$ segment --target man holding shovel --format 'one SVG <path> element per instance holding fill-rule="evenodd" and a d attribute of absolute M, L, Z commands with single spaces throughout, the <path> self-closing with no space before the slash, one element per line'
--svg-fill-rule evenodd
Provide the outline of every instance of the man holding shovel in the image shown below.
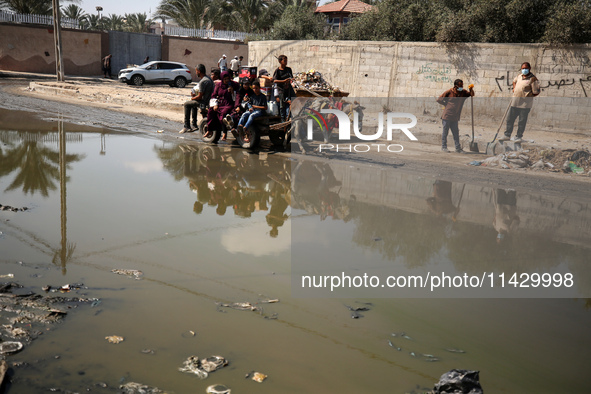
<path fill-rule="evenodd" d="M 521 66 L 521 74 L 514 78 L 513 83 L 513 96 L 507 120 L 507 127 L 503 137 L 498 141 L 509 141 L 514 127 L 515 120 L 519 118 L 515 143 L 521 143 L 523 135 L 526 125 L 529 113 L 533 105 L 533 97 L 539 95 L 540 91 L 540 87 L 538 79 L 531 72 L 531 64 L 525 61 Z"/>
<path fill-rule="evenodd" d="M 450 152 L 447 148 L 447 137 L 450 129 L 451 129 L 455 145 L 455 149 L 456 153 L 464 153 L 461 147 L 459 136 L 459 131 L 458 124 L 463 106 L 466 98 L 475 96 L 472 85 L 469 87 L 469 91 L 465 91 L 463 88 L 463 81 L 460 79 L 455 79 L 453 88 L 452 88 L 444 92 L 437 100 L 437 102 L 445 107 L 441 118 L 443 123 L 442 144 L 442 152 Z"/>

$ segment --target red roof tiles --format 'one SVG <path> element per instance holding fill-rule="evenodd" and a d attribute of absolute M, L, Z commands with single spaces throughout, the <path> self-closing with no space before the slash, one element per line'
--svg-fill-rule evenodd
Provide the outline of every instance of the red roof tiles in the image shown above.
<path fill-rule="evenodd" d="M 319 7 L 318 6 L 314 13 L 328 13 L 339 12 L 358 13 L 362 13 L 371 10 L 372 6 L 366 3 L 364 3 L 358 0 L 341 0 L 336 2 L 327 4 Z"/>

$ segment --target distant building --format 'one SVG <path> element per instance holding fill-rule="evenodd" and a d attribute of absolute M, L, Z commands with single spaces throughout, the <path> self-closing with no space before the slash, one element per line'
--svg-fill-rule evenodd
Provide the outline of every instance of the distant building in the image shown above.
<path fill-rule="evenodd" d="M 340 32 L 342 27 L 349 22 L 351 14 L 360 14 L 370 10 L 374 7 L 358 0 L 341 0 L 336 2 L 330 3 L 316 8 L 315 13 L 321 13 L 326 15 L 328 19 L 328 23 L 334 32 Z"/>

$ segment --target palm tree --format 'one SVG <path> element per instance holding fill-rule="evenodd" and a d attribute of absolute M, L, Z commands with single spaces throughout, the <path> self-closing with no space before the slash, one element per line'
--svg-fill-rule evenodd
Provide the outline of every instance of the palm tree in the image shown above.
<path fill-rule="evenodd" d="M 240 31 L 250 33 L 268 28 L 272 21 L 272 8 L 267 0 L 229 0 L 229 6 L 231 9 L 225 21 L 220 21 L 230 30 Z"/>
<path fill-rule="evenodd" d="M 16 13 L 23 14 L 52 15 L 52 0 L 0 0 L 0 8 L 7 9 Z"/>
<path fill-rule="evenodd" d="M 208 26 L 210 21 L 210 16 L 211 10 L 215 9 L 215 1 L 207 0 L 162 0 L 157 8 L 155 17 L 162 18 L 169 18 L 174 20 L 180 26 L 186 28 L 200 29 Z"/>
<path fill-rule="evenodd" d="M 52 15 L 52 0 L 0 0 L 0 9 L 6 9 L 13 12 L 21 14 L 51 15 Z M 79 2 L 79 0 L 63 0 L 66 2 Z"/>
<path fill-rule="evenodd" d="M 101 23 L 103 29 L 108 30 L 123 31 L 125 23 L 123 17 L 115 14 L 109 14 L 109 16 L 107 17 L 103 17 Z"/>
<path fill-rule="evenodd" d="M 102 30 L 103 28 L 103 24 L 104 18 L 99 18 L 98 15 L 92 14 L 88 14 L 84 19 L 81 24 L 81 25 L 84 29 L 93 30 Z"/>
<path fill-rule="evenodd" d="M 140 33 L 147 33 L 151 24 L 152 24 L 152 20 L 147 18 L 147 13 L 136 13 L 134 14 L 125 14 L 124 21 L 125 19 L 125 25 L 124 27 L 125 31 Z"/>
<path fill-rule="evenodd" d="M 87 15 L 84 10 L 77 5 L 73 4 L 69 4 L 66 8 L 62 8 L 62 17 L 69 18 L 76 20 L 77 20 L 80 25 L 82 25 L 82 21 L 87 17 Z"/>

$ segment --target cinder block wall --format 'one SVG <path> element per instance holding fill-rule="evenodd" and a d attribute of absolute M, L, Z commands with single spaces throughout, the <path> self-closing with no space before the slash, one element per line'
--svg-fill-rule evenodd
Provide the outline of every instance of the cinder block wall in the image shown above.
<path fill-rule="evenodd" d="M 327 81 L 350 93 L 350 97 L 436 97 L 452 86 L 455 79 L 461 78 L 466 86 L 471 83 L 475 84 L 477 98 L 475 102 L 475 116 L 498 122 L 507 107 L 511 93 L 513 78 L 518 75 L 521 64 L 526 61 L 532 64 L 532 71 L 541 80 L 542 92 L 530 115 L 533 123 L 546 128 L 554 128 L 591 133 L 591 45 L 587 44 L 568 47 L 551 47 L 540 44 L 476 44 L 468 43 L 446 44 L 434 43 L 351 41 L 259 41 L 249 43 L 249 57 L 251 65 L 267 69 L 272 74 L 278 64 L 276 57 L 283 53 L 288 56 L 288 65 L 296 72 L 306 71 L 313 68 L 321 72 Z"/>

